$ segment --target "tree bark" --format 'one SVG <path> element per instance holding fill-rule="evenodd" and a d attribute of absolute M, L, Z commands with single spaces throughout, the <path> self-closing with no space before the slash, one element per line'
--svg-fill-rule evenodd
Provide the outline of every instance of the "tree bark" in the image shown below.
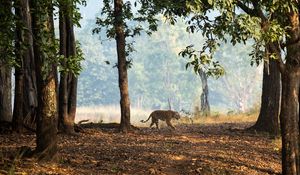
<path fill-rule="evenodd" d="M 74 130 L 74 126 L 76 113 L 77 103 L 77 88 L 78 80 L 76 76 L 72 73 L 69 73 L 68 80 L 68 116 L 67 123 L 69 130 Z M 67 31 L 68 35 L 67 39 L 68 43 L 67 42 L 68 53 L 67 57 L 76 57 L 76 43 L 74 31 L 74 25 L 71 17 L 72 13 L 70 13 L 70 14 L 66 20 Z M 73 0 L 71 0 L 71 3 L 69 4 L 73 4 Z"/>
<path fill-rule="evenodd" d="M 36 67 L 37 90 L 38 94 L 37 121 L 37 127 L 36 136 L 37 134 L 36 144 L 37 144 L 35 152 L 37 157 L 42 161 L 47 161 L 51 160 L 55 157 L 57 150 L 57 92 L 56 77 L 55 72 L 56 67 L 51 60 L 55 59 L 55 50 L 51 50 L 48 48 L 54 45 L 53 24 L 53 20 L 52 11 L 53 9 L 51 0 L 34 0 L 36 1 L 31 1 L 34 11 L 32 15 L 33 17 L 33 33 L 35 33 L 34 42 L 34 51 Z"/>
<path fill-rule="evenodd" d="M 0 63 L 0 121 L 9 121 L 9 123 L 12 119 L 12 113 L 11 94 L 11 69 L 8 65 Z"/>
<path fill-rule="evenodd" d="M 280 73 L 279 69 L 277 65 L 277 60 L 270 59 L 268 63 L 264 63 L 263 76 L 262 92 L 261 101 L 261 106 L 259 115 L 255 125 L 254 125 L 248 129 L 253 130 L 255 130 L 261 132 L 265 132 L 275 136 L 280 134 L 279 129 L 279 115 L 281 91 L 281 84 Z M 269 48 L 271 47 L 266 46 L 267 49 L 272 53 L 272 52 L 276 54 L 278 58 L 276 59 L 282 59 L 280 55 L 280 49 L 278 44 L 277 44 L 273 47 L 277 50 L 271 51 L 273 50 Z"/>
<path fill-rule="evenodd" d="M 74 126 L 76 114 L 77 104 L 77 89 L 78 79 L 74 74 L 70 74 L 70 79 L 71 79 L 69 84 L 68 84 L 70 88 L 68 95 L 68 126 L 73 130 L 74 130 Z"/>
<path fill-rule="evenodd" d="M 12 1 L 10 0 L 3 0 L 2 2 L 1 0 L 0 15 L 0 21 L 1 33 L 0 33 L 3 38 L 1 38 L 0 47 L 0 121 L 9 121 L 9 123 L 12 119 L 12 115 L 11 92 L 11 69 L 9 63 L 12 56 L 13 40 L 14 39 L 13 24 Z"/>
<path fill-rule="evenodd" d="M 120 131 L 123 132 L 127 132 L 131 130 L 130 117 L 130 102 L 128 88 L 128 84 L 127 65 L 125 49 L 125 43 L 126 45 L 124 30 L 124 22 L 122 18 L 123 14 L 122 10 L 123 2 L 122 0 L 114 0 L 114 16 L 115 20 L 114 25 L 116 32 L 116 43 L 117 47 L 118 63 L 119 85 L 120 93 L 121 101 L 120 99 L 121 112 L 121 116 Z"/>
<path fill-rule="evenodd" d="M 24 30 L 24 40 L 26 44 L 26 49 L 23 54 L 24 54 L 24 63 L 23 61 L 24 67 L 24 89 L 23 108 L 24 124 L 30 127 L 34 127 L 36 124 L 36 109 L 38 104 L 37 99 L 37 93 L 36 74 L 35 70 L 34 51 L 33 46 L 32 25 L 32 20 L 30 10 L 30 0 L 21 0 L 23 11 L 23 21 L 24 27 L 28 30 Z"/>
<path fill-rule="evenodd" d="M 14 131 L 21 131 L 24 125 L 29 128 L 34 129 L 36 124 L 35 115 L 35 109 L 37 106 L 37 99 L 35 71 L 34 60 L 32 31 L 31 21 L 31 17 L 29 4 L 29 0 L 15 0 L 15 8 L 16 16 L 18 21 L 16 24 L 16 41 L 15 47 L 16 59 L 19 66 L 15 66 L 15 94 L 13 116 L 13 123 L 12 123 Z"/>
<path fill-rule="evenodd" d="M 22 132 L 23 122 L 23 105 L 24 75 L 23 64 L 24 58 L 22 45 L 25 44 L 23 38 L 23 12 L 22 5 L 20 0 L 16 0 L 15 3 L 15 12 L 16 18 L 18 21 L 16 24 L 16 30 L 15 47 L 16 61 L 18 65 L 19 66 L 15 66 L 15 89 L 14 96 L 15 94 L 14 103 L 13 115 L 12 124 L 13 130 L 17 132 Z"/>
<path fill-rule="evenodd" d="M 68 91 L 67 80 L 68 76 L 67 72 L 63 71 L 60 75 L 59 92 L 59 129 L 65 131 L 66 131 L 65 121 L 68 117 Z M 60 44 L 60 55 L 64 56 L 64 58 L 61 63 L 61 64 L 64 68 L 66 66 L 67 48 L 67 37 L 66 16 L 67 10 L 66 3 L 63 1 L 59 1 L 60 4 L 59 9 L 59 24 Z"/>
<path fill-rule="evenodd" d="M 280 118 L 282 141 L 282 165 L 283 171 L 282 169 L 282 174 L 293 175 L 297 175 L 300 173 L 299 170 L 299 120 L 298 108 L 299 92 L 300 68 L 298 68 L 287 66 L 285 71 L 282 74 L 282 83 L 283 81 L 282 90 L 282 101 Z"/>
<path fill-rule="evenodd" d="M 207 80 L 207 76 L 203 70 L 202 72 L 201 68 L 198 72 L 201 80 L 202 86 L 202 91 L 200 99 L 201 100 L 201 104 L 200 111 L 201 115 L 205 116 L 209 116 L 210 114 L 210 107 L 208 97 L 209 93 Z"/>
<path fill-rule="evenodd" d="M 300 75 L 300 44 L 299 40 L 300 35 L 299 16 L 299 12 L 291 12 L 288 16 L 289 20 L 289 24 L 291 27 L 288 34 L 291 37 L 287 38 L 287 43 L 294 43 L 287 46 L 287 51 L 286 62 L 281 73 L 282 85 L 282 96 L 280 117 L 280 121 L 282 141 L 282 175 L 300 175 L 299 144 L 299 107 Z"/>
<path fill-rule="evenodd" d="M 63 132 L 71 134 L 75 132 L 74 129 L 74 125 L 76 112 L 77 94 L 77 77 L 72 73 L 66 71 L 62 71 L 61 73 L 59 89 L 59 124 L 62 126 L 59 128 L 63 129 Z M 60 32 L 60 54 L 64 56 L 64 60 L 61 62 L 62 66 L 66 67 L 67 59 L 72 59 L 70 58 L 76 56 L 76 46 L 74 33 L 74 29 L 72 19 L 73 14 L 72 13 L 72 8 L 73 1 L 71 0 L 69 1 L 60 1 L 60 20 L 59 24 Z"/>

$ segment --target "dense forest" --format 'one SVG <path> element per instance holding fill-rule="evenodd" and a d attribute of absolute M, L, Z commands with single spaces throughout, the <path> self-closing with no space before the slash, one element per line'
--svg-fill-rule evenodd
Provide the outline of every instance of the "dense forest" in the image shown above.
<path fill-rule="evenodd" d="M 194 106 L 200 105 L 201 81 L 192 69 L 186 69 L 185 65 L 188 61 L 177 54 L 189 44 L 194 44 L 200 46 L 205 41 L 201 35 L 191 34 L 187 33 L 183 21 L 174 26 L 164 23 L 161 19 L 158 31 L 150 37 L 146 35 L 138 36 L 135 40 L 134 47 L 136 51 L 130 55 L 133 61 L 132 67 L 129 71 L 129 90 L 131 97 L 131 102 L 133 106 L 138 108 L 155 109 L 159 108 L 168 109 L 168 99 L 171 99 L 172 107 L 177 110 L 185 110 L 192 111 Z M 223 44 L 215 55 L 215 59 L 219 60 L 226 71 L 225 75 L 219 78 L 209 78 L 210 102 L 215 111 L 222 112 L 234 111 L 237 112 L 245 112 L 260 103 L 261 85 L 261 67 L 251 66 L 251 57 L 249 56 L 251 45 L 238 45 L 239 52 L 234 52 L 235 48 L 229 44 Z M 95 25 L 91 19 L 91 24 L 84 22 L 85 26 L 77 33 L 85 58 L 83 62 L 83 69 L 79 77 L 78 98 L 78 106 L 103 105 L 113 105 L 118 103 L 119 99 L 117 79 L 117 70 L 112 66 L 116 61 L 116 54 L 113 50 L 115 46 L 113 41 L 101 41 L 105 36 L 99 37 L 91 34 Z M 243 73 L 244 77 L 239 77 L 234 75 Z M 110 61 L 113 64 L 107 65 L 104 61 Z M 246 95 L 250 93 L 254 95 Z"/>
<path fill-rule="evenodd" d="M 299 105 L 300 79 L 300 35 L 299 2 L 295 0 L 284 1 L 242 0 L 197 0 L 185 1 L 163 0 L 138 0 L 134 1 L 112 0 L 104 0 L 99 4 L 94 1 L 78 0 L 2 0 L 0 4 L 0 85 L 0 174 L 186 174 L 271 174 L 300 175 Z M 89 121 L 92 117 L 87 114 L 85 120 L 78 121 L 78 110 L 87 106 L 102 107 L 108 114 L 117 111 L 118 123 L 107 123 L 99 117 L 99 122 Z M 139 116 L 140 122 L 135 119 L 133 109 L 148 110 L 150 114 Z M 118 109 L 108 110 L 111 105 L 118 105 Z M 150 120 L 150 128 L 142 125 Z M 252 115 L 252 120 L 244 121 Z"/>

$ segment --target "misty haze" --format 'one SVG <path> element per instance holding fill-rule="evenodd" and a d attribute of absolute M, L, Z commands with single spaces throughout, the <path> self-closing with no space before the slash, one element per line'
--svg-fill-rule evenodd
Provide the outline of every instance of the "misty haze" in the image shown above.
<path fill-rule="evenodd" d="M 295 0 L 285 1 L 225 0 L 12 0 L 0 0 L 0 175 L 51 175 L 200 175 L 300 175 L 300 125 L 299 121 L 300 77 L 300 2 Z"/>

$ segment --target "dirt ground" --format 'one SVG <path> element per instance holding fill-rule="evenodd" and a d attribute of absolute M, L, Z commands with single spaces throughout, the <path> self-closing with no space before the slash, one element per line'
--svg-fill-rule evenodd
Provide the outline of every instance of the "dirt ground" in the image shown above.
<path fill-rule="evenodd" d="M 229 123 L 222 124 L 188 125 L 177 125 L 175 132 L 166 127 L 159 130 L 144 127 L 134 133 L 124 134 L 118 133 L 116 129 L 101 127 L 96 124 L 89 124 L 84 126 L 85 132 L 74 136 L 59 135 L 59 147 L 58 162 L 54 163 L 40 164 L 31 159 L 20 160 L 16 158 L 17 148 L 21 146 L 29 146 L 34 148 L 35 144 L 35 138 L 33 134 L 23 135 L 12 134 L 6 135 L 0 135 L 0 174 L 8 174 L 9 172 L 17 174 L 40 175 L 108 175 L 113 174 L 144 175 L 148 174 L 171 175 L 191 175 L 195 174 L 206 175 L 250 175 L 281 174 L 280 152 L 273 139 L 265 135 L 261 135 L 242 132 L 238 130 L 250 126 L 252 123 L 241 123 L 237 124 Z"/>

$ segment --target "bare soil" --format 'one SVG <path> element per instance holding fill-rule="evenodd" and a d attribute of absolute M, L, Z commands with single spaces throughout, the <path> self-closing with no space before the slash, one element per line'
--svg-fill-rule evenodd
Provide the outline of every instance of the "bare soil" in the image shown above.
<path fill-rule="evenodd" d="M 207 175 L 250 175 L 281 174 L 281 159 L 280 152 L 274 143 L 273 139 L 266 135 L 260 135 L 253 133 L 248 133 L 241 130 L 251 125 L 251 123 L 222 123 L 224 124 L 188 125 L 177 125 L 175 132 L 166 127 L 159 130 L 147 128 L 143 127 L 133 133 L 124 134 L 118 133 L 116 128 L 107 127 L 97 124 L 90 124 L 84 125 L 84 132 L 74 136 L 63 135 L 59 135 L 59 148 L 58 158 L 56 163 L 38 163 L 33 159 L 17 159 L 19 146 L 26 146 L 35 147 L 35 136 L 31 134 L 17 135 L 19 134 L 0 134 L 0 174 L 10 174 L 8 173 L 35 175 L 107 175 L 113 174 L 144 175 L 148 174 L 169 175 L 181 175 L 185 174 L 192 175 L 196 174 Z"/>

